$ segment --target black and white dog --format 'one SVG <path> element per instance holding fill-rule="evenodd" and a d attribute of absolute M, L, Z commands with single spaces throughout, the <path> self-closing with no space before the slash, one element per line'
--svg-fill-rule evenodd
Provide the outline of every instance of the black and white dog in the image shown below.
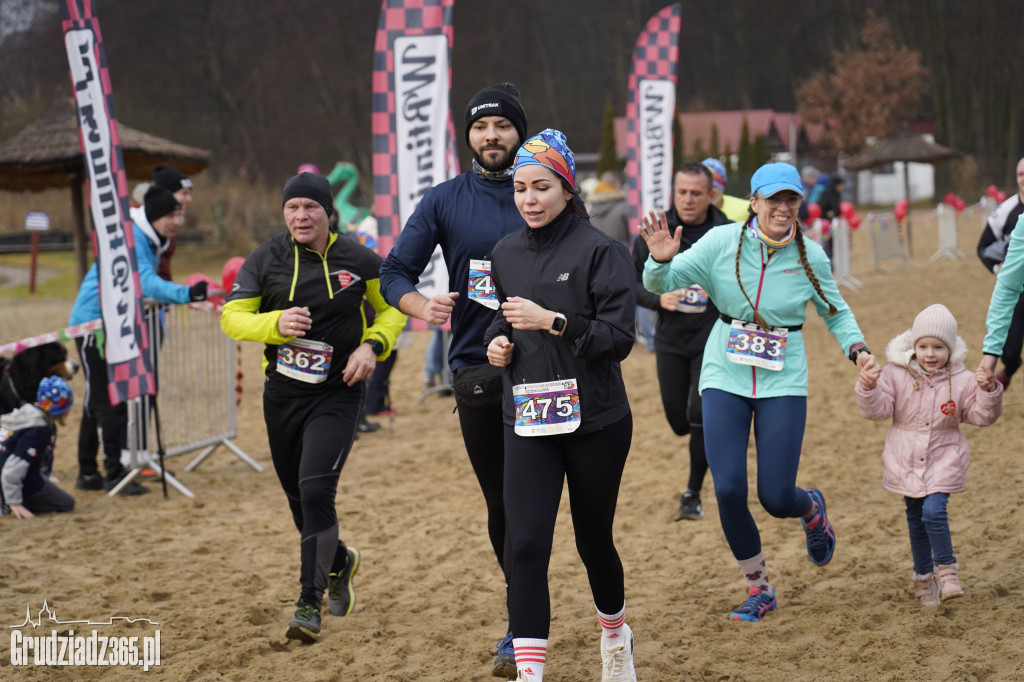
<path fill-rule="evenodd" d="M 65 346 L 59 342 L 52 342 L 22 350 L 9 359 L 0 357 L 0 415 L 6 414 L 27 403 L 35 402 L 40 381 L 47 376 L 58 376 L 69 381 L 79 368 L 77 363 L 71 360 Z"/>

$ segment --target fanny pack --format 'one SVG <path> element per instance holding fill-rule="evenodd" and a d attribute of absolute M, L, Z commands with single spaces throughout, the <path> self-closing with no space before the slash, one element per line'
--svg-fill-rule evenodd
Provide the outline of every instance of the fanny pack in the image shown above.
<path fill-rule="evenodd" d="M 489 407 L 500 407 L 502 403 L 503 385 L 502 379 L 504 368 L 494 366 L 487 363 L 462 366 L 454 371 L 453 387 L 456 397 L 457 403 L 476 408 Z"/>

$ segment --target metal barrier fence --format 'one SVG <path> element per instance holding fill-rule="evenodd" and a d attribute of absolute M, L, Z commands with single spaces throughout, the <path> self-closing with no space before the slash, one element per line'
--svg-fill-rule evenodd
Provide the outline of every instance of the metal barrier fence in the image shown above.
<path fill-rule="evenodd" d="M 149 396 L 129 401 L 129 448 L 132 465 L 125 483 L 148 466 L 161 471 L 155 460 L 157 446 L 162 444 L 166 458 L 202 450 L 184 469 L 192 471 L 221 444 L 255 470 L 262 471 L 263 467 L 230 441 L 237 436 L 236 344 L 219 329 L 220 308 L 210 303 L 164 306 L 147 301 L 146 308 L 150 345 L 150 357 L 156 376 L 158 391 L 155 410 Z M 187 495 L 193 495 L 169 474 L 166 481 Z M 159 418 L 160 442 L 155 438 L 156 418 Z"/>

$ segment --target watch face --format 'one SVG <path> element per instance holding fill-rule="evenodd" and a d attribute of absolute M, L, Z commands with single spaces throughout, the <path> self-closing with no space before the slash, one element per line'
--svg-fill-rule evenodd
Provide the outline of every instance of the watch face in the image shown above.
<path fill-rule="evenodd" d="M 565 319 L 561 317 L 556 316 L 552 323 L 552 329 L 559 332 L 563 330 L 565 323 Z"/>

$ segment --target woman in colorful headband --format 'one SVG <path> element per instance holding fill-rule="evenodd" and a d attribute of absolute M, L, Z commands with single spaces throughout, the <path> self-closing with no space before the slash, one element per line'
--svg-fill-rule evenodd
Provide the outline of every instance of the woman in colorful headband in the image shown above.
<path fill-rule="evenodd" d="M 830 563 L 836 539 L 826 514 L 825 498 L 819 490 L 797 488 L 796 480 L 806 419 L 807 366 L 801 329 L 810 300 L 847 355 L 859 368 L 877 367 L 853 315 L 838 291 L 827 257 L 820 246 L 804 239 L 796 217 L 804 195 L 797 168 L 783 163 L 769 163 L 758 169 L 751 178 L 750 215 L 745 222 L 717 227 L 688 250 L 678 255 L 680 233 L 669 234 L 664 215 L 644 217 L 642 235 L 652 252 L 643 272 L 644 287 L 657 293 L 697 284 L 705 288 L 721 314 L 706 344 L 700 379 L 707 458 L 712 474 L 723 532 L 748 584 L 748 599 L 728 616 L 732 620 L 757 621 L 776 606 L 775 590 L 769 581 L 759 532 L 747 504 L 747 447 L 753 418 L 757 453 L 758 497 L 766 511 L 777 518 L 801 518 L 806 536 L 806 548 L 811 561 L 819 567 Z"/>
<path fill-rule="evenodd" d="M 585 565 L 602 628 L 602 680 L 634 680 L 632 635 L 625 621 L 624 577 L 612 534 L 618 490 L 632 436 L 632 418 L 619 366 L 634 344 L 635 307 L 632 265 L 627 248 L 592 226 L 576 201 L 574 159 L 562 133 L 550 128 L 527 140 L 518 151 L 514 167 L 515 202 L 527 226 L 499 241 L 492 255 L 492 275 L 501 307 L 484 337 L 490 364 L 504 368 L 505 504 L 511 550 L 510 619 L 519 682 L 542 681 L 550 622 L 550 603 L 547 578 L 555 522 L 563 485 L 567 481 L 578 550 Z"/>

